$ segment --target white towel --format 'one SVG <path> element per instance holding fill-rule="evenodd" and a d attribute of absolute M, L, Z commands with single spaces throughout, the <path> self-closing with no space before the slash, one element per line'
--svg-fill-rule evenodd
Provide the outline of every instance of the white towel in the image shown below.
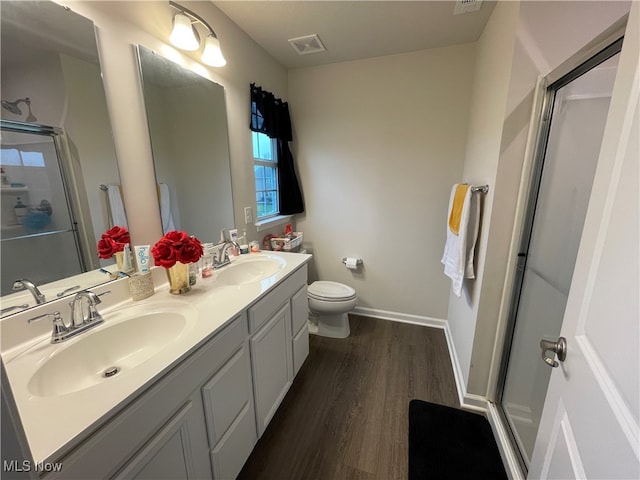
<path fill-rule="evenodd" d="M 171 205 L 170 192 L 168 185 L 164 183 L 160 183 L 159 188 L 160 204 L 161 218 L 163 229 L 164 234 L 170 231 L 176 230 L 174 221 L 171 209 Z"/>
<path fill-rule="evenodd" d="M 471 187 L 467 190 L 461 215 L 459 233 L 455 234 L 450 230 L 448 220 L 453 204 L 457 184 L 452 187 L 446 224 L 447 238 L 443 256 L 441 261 L 444 265 L 444 274 L 451 278 L 453 291 L 457 297 L 461 297 L 463 278 L 475 278 L 474 265 L 475 248 L 479 227 L 479 205 L 478 198 L 473 195 Z"/>
<path fill-rule="evenodd" d="M 121 195 L 119 185 L 108 185 L 107 188 L 108 198 L 111 216 L 111 226 L 119 226 L 128 228 L 127 220 Z"/>

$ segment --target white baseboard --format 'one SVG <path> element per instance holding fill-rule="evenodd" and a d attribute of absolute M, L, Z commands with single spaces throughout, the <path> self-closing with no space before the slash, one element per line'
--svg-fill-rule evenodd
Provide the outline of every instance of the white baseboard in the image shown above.
<path fill-rule="evenodd" d="M 400 322 L 445 329 L 447 322 L 446 320 L 437 318 L 389 311 L 356 306 L 350 313 L 369 317 Z"/>
<path fill-rule="evenodd" d="M 460 405 L 463 406 L 466 404 L 465 400 L 466 390 L 467 392 L 466 384 L 462 370 L 455 347 L 454 345 L 450 328 L 448 321 L 447 320 L 445 327 L 445 335 L 448 346 L 451 361 Z"/>

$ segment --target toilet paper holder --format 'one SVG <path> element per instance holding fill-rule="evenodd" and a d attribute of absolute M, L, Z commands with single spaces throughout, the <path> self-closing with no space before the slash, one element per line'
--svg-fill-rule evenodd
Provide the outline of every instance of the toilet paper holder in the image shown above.
<path fill-rule="evenodd" d="M 363 264 L 363 260 L 361 258 L 357 258 L 356 261 L 356 265 L 361 265 Z M 342 263 L 346 265 L 347 263 L 347 257 L 343 257 L 342 259 Z"/>

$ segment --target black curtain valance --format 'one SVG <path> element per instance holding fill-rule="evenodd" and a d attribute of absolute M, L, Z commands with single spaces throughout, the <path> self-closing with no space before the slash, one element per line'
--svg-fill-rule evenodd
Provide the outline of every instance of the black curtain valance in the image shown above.
<path fill-rule="evenodd" d="M 271 93 L 252 83 L 250 86 L 251 90 L 251 118 L 250 127 L 252 131 L 263 133 L 272 138 L 288 141 L 292 141 L 292 131 L 288 103 L 276 97 Z"/>
<path fill-rule="evenodd" d="M 277 140 L 278 177 L 279 193 L 279 214 L 286 215 L 304 212 L 304 204 L 295 169 L 294 160 L 289 148 L 288 142 L 292 140 L 292 130 L 288 104 L 262 88 L 251 82 L 250 87 L 250 106 L 251 110 L 250 127 L 252 131 L 262 133 Z"/>

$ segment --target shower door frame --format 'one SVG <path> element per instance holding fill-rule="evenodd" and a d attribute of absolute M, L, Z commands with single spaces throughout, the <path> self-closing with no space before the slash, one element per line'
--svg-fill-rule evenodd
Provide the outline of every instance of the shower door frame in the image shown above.
<path fill-rule="evenodd" d="M 518 310 L 523 284 L 527 256 L 534 225 L 535 216 L 542 175 L 551 127 L 552 114 L 557 91 L 601 63 L 620 52 L 627 21 L 626 15 L 606 31 L 544 78 L 538 86 L 541 98 L 536 114 L 537 124 L 532 165 L 528 174 L 529 179 L 528 188 L 523 198 L 526 203 L 520 232 L 514 273 L 510 288 L 508 313 L 504 333 L 502 351 L 499 364 L 494 398 L 499 420 L 507 434 L 508 439 L 522 472 L 526 473 L 528 469 L 515 434 L 502 404 Z"/>
<path fill-rule="evenodd" d="M 49 136 L 52 140 L 57 155 L 66 204 L 70 219 L 75 246 L 81 271 L 85 272 L 95 267 L 90 253 L 94 247 L 94 243 L 88 233 L 90 229 L 86 228 L 85 221 L 78 221 L 78 219 L 86 219 L 82 213 L 81 202 L 77 190 L 79 186 L 74 173 L 65 132 L 62 128 L 37 124 L 1 119 L 0 124 L 0 129 L 21 133 Z"/>

